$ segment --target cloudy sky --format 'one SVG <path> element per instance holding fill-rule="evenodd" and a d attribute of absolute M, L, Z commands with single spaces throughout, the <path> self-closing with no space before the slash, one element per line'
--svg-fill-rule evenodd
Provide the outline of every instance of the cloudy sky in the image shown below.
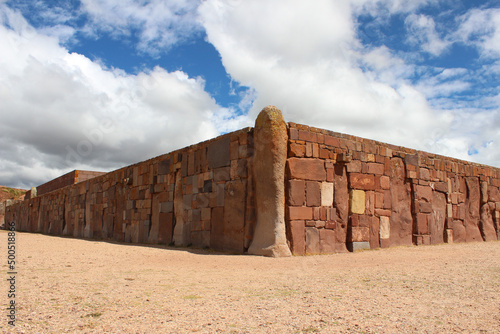
<path fill-rule="evenodd" d="M 73 169 L 108 171 L 253 124 L 256 114 L 267 105 L 275 105 L 283 111 L 286 120 L 500 167 L 500 5 L 499 1 L 407 0 L 135 0 L 0 0 L 0 184 L 25 188 L 38 185 Z"/>

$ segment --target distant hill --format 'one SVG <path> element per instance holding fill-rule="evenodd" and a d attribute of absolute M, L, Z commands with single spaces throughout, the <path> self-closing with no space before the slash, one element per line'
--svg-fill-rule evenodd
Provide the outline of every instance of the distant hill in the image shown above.
<path fill-rule="evenodd" d="M 25 194 L 27 190 L 11 188 L 10 187 L 0 186 L 0 202 L 2 202 L 8 199 L 18 199 L 23 200 Z"/>

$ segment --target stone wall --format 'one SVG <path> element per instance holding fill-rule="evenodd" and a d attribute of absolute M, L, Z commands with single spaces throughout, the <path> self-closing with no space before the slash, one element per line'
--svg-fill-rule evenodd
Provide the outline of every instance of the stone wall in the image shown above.
<path fill-rule="evenodd" d="M 252 153 L 253 129 L 245 129 L 226 135 L 99 176 L 46 193 L 7 208 L 8 221 L 15 221 L 18 231 L 37 232 L 86 238 L 104 239 L 137 243 L 172 244 L 183 246 L 207 247 L 230 252 L 243 253 L 251 243 L 254 220 L 251 175 L 248 170 Z"/>
<path fill-rule="evenodd" d="M 500 169 L 292 123 L 285 123 L 280 111 L 274 107 L 266 107 L 257 118 L 256 127 L 241 130 L 74 184 L 35 196 L 26 196 L 26 200 L 6 207 L 6 221 L 15 222 L 18 230 L 125 242 L 204 247 L 230 252 L 277 256 L 329 253 L 403 245 L 436 244 L 446 242 L 488 241 L 500 239 Z"/>
<path fill-rule="evenodd" d="M 102 172 L 90 171 L 78 170 L 74 170 L 57 178 L 36 187 L 36 195 L 42 195 L 65 187 L 71 185 L 88 180 L 101 175 L 106 174 Z M 31 198 L 31 189 L 26 193 L 25 199 Z"/>
<path fill-rule="evenodd" d="M 289 145 L 287 167 L 287 216 L 288 236 L 293 254 L 311 254 L 340 252 L 350 250 L 407 245 L 436 244 L 445 242 L 486 241 L 500 239 L 500 170 L 450 158 L 297 124 L 289 123 Z"/>

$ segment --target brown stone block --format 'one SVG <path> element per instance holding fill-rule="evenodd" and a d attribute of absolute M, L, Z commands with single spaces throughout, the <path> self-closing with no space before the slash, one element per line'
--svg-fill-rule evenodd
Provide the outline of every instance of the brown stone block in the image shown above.
<path fill-rule="evenodd" d="M 298 140 L 299 138 L 299 133 L 298 129 L 294 128 L 290 128 L 289 131 L 290 140 Z"/>
<path fill-rule="evenodd" d="M 379 217 L 381 216 L 385 216 L 390 217 L 392 212 L 390 211 L 392 210 L 380 209 L 375 209 L 375 215 Z"/>
<path fill-rule="evenodd" d="M 313 208 L 311 207 L 288 207 L 288 216 L 290 220 L 309 220 L 313 219 Z"/>
<path fill-rule="evenodd" d="M 320 216 L 321 212 L 320 207 L 313 207 L 313 219 L 315 220 L 319 220 L 320 218 Z"/>
<path fill-rule="evenodd" d="M 419 200 L 423 200 L 427 202 L 431 202 L 432 200 L 432 195 L 433 197 L 432 191 L 433 191 L 431 187 L 429 186 L 424 186 L 418 185 L 417 184 L 415 194 L 416 192 L 416 198 Z"/>
<path fill-rule="evenodd" d="M 336 227 L 336 222 L 334 221 L 326 221 L 325 224 L 325 228 L 328 229 L 334 230 Z"/>
<path fill-rule="evenodd" d="M 350 236 L 348 236 L 349 242 L 369 242 L 370 240 L 370 228 L 368 227 L 352 227 Z"/>
<path fill-rule="evenodd" d="M 380 177 L 380 185 L 381 189 L 387 190 L 390 189 L 390 180 L 389 176 L 385 176 L 385 175 Z"/>
<path fill-rule="evenodd" d="M 353 227 L 359 227 L 359 215 L 357 214 L 352 214 L 349 216 L 350 224 Z"/>
<path fill-rule="evenodd" d="M 292 157 L 296 157 L 301 158 L 305 156 L 305 145 L 295 143 L 291 143 L 290 145 L 289 156 Z"/>
<path fill-rule="evenodd" d="M 305 230 L 305 253 L 308 254 L 319 254 L 321 253 L 320 244 L 319 232 L 316 228 L 312 227 L 306 227 Z"/>
<path fill-rule="evenodd" d="M 212 209 L 211 222 L 211 234 L 210 247 L 216 250 L 223 250 L 224 246 L 224 207 L 216 207 Z"/>
<path fill-rule="evenodd" d="M 352 173 L 350 174 L 349 175 L 349 180 L 350 188 L 354 189 L 369 190 L 374 190 L 375 188 L 375 180 L 374 175 L 368 174 Z"/>
<path fill-rule="evenodd" d="M 325 148 L 320 148 L 319 151 L 319 158 L 324 159 L 329 159 L 330 157 L 330 150 L 329 150 Z"/>
<path fill-rule="evenodd" d="M 320 181 L 326 181 L 326 173 L 324 161 L 319 159 L 295 158 L 290 158 L 287 162 L 287 168 L 289 177 L 293 179 L 311 180 Z"/>
<path fill-rule="evenodd" d="M 305 156 L 309 158 L 312 157 L 313 157 L 313 148 L 312 143 L 308 142 L 306 143 L 305 144 Z"/>
<path fill-rule="evenodd" d="M 306 200 L 307 206 L 317 207 L 321 205 L 321 183 L 313 181 L 307 181 L 306 184 Z"/>
<path fill-rule="evenodd" d="M 488 197 L 489 201 L 494 202 L 500 202 L 500 192 L 498 187 L 493 186 L 489 186 L 487 192 L 488 190 Z"/>
<path fill-rule="evenodd" d="M 422 213 L 432 213 L 432 204 L 427 202 L 421 202 L 423 201 L 417 203 L 419 203 L 419 212 Z"/>
<path fill-rule="evenodd" d="M 419 171 L 420 175 L 420 179 L 423 180 L 429 181 L 431 178 L 429 169 L 425 168 L 420 168 Z"/>
<path fill-rule="evenodd" d="M 438 182 L 434 183 L 434 190 L 441 192 L 446 194 L 448 191 L 448 184 L 445 182 Z"/>
<path fill-rule="evenodd" d="M 375 208 L 378 209 L 383 209 L 384 207 L 384 193 L 382 192 L 376 192 L 375 195 Z"/>
<path fill-rule="evenodd" d="M 367 173 L 371 174 L 375 174 L 380 175 L 384 174 L 385 168 L 386 167 L 382 164 L 376 163 L 367 163 Z"/>
<path fill-rule="evenodd" d="M 319 233 L 320 253 L 325 254 L 331 254 L 336 252 L 336 235 L 335 231 L 334 231 L 330 229 L 322 229 L 318 231 L 320 232 Z"/>
<path fill-rule="evenodd" d="M 420 234 L 427 234 L 429 233 L 428 224 L 428 216 L 427 214 L 419 213 L 417 215 L 417 232 Z"/>
<path fill-rule="evenodd" d="M 366 192 L 365 201 L 366 199 L 365 208 L 365 214 L 370 215 L 374 215 L 375 203 L 375 192 L 373 191 L 368 191 Z"/>
<path fill-rule="evenodd" d="M 288 189 L 288 195 L 287 197 L 288 201 L 288 205 L 293 206 L 303 206 L 305 203 L 305 181 L 301 180 L 289 180 L 288 186 L 287 191 Z"/>
<path fill-rule="evenodd" d="M 291 246 L 291 250 L 294 255 L 305 255 L 305 222 L 300 220 L 289 221 L 289 229 Z"/>
<path fill-rule="evenodd" d="M 238 141 L 231 141 L 230 144 L 230 160 L 234 160 L 238 159 L 239 155 L 239 145 Z"/>
<path fill-rule="evenodd" d="M 211 169 L 228 166 L 230 165 L 230 136 L 224 136 L 224 137 L 215 141 L 211 142 L 208 146 L 208 164 Z"/>
<path fill-rule="evenodd" d="M 316 223 L 314 220 L 306 220 L 305 222 L 305 226 L 308 227 L 315 227 Z"/>
<path fill-rule="evenodd" d="M 324 138 L 324 143 L 329 146 L 338 147 L 340 147 L 340 143 L 339 138 L 333 137 L 329 135 L 325 135 Z"/>
<path fill-rule="evenodd" d="M 360 173 L 362 170 L 362 162 L 359 160 L 354 160 L 346 164 L 347 170 L 347 172 L 352 173 Z"/>
<path fill-rule="evenodd" d="M 316 133 L 305 130 L 299 130 L 298 137 L 299 135 L 299 140 L 302 140 L 310 142 L 317 142 L 317 138 Z"/>

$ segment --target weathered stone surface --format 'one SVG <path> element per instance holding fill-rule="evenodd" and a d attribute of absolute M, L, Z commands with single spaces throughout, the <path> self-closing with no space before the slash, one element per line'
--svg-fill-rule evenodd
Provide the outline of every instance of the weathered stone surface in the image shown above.
<path fill-rule="evenodd" d="M 365 212 L 365 207 L 366 201 L 365 192 L 361 190 L 351 190 L 350 193 L 349 197 L 350 203 L 350 213 L 357 214 L 364 214 Z"/>
<path fill-rule="evenodd" d="M 482 241 L 483 239 L 481 235 L 479 227 L 480 217 L 480 190 L 479 179 L 476 177 L 467 177 L 465 178 L 467 189 L 467 193 L 468 195 L 465 202 L 467 210 L 465 220 L 466 238 L 466 242 L 478 241 Z"/>
<path fill-rule="evenodd" d="M 254 149 L 253 168 L 255 184 L 256 214 L 256 225 L 253 240 L 248 250 L 249 254 L 272 256 L 291 256 L 286 238 L 285 217 L 285 191 L 284 187 L 285 173 L 285 167 L 287 159 L 288 139 L 287 128 L 280 110 L 272 106 L 263 109 L 256 120 L 254 131 Z M 296 176 L 292 178 L 303 179 L 294 173 L 296 165 L 292 162 L 290 166 L 290 174 Z M 322 163 L 324 178 L 326 178 L 326 172 Z M 297 158 L 292 158 L 288 160 L 304 160 Z"/>
<path fill-rule="evenodd" d="M 486 203 L 482 205 L 480 213 L 480 223 L 479 225 L 482 237 L 483 237 L 484 241 L 492 241 L 497 240 L 497 233 L 495 229 L 495 226 L 492 214 L 489 205 Z"/>
<path fill-rule="evenodd" d="M 230 166 L 230 136 L 226 135 L 227 136 L 215 140 L 208 145 L 208 166 L 213 169 L 216 168 Z"/>
<path fill-rule="evenodd" d="M 370 241 L 369 241 L 371 249 L 375 249 L 380 247 L 380 219 L 377 217 L 372 217 L 374 216 L 370 217 L 371 222 L 369 226 L 370 230 Z"/>
<path fill-rule="evenodd" d="M 337 252 L 347 252 L 346 242 L 347 236 L 347 227 L 349 212 L 349 199 L 348 184 L 346 168 L 344 164 L 336 164 L 334 168 L 334 205 L 336 217 L 331 217 L 331 220 L 335 220 L 337 225 L 335 229 L 336 235 L 336 246 Z"/>
<path fill-rule="evenodd" d="M 210 247 L 216 250 L 224 250 L 224 231 L 225 227 L 224 220 L 224 207 L 212 207 L 211 226 Z"/>
<path fill-rule="evenodd" d="M 176 246 L 185 246 L 189 244 L 189 240 L 190 234 L 186 226 L 187 215 L 186 208 L 184 204 L 182 182 L 182 178 L 181 171 L 178 171 L 176 174 L 174 194 L 174 211 L 175 223 L 173 235 L 173 241 Z"/>
<path fill-rule="evenodd" d="M 349 173 L 349 181 L 350 187 L 354 189 L 369 190 L 374 190 L 375 188 L 375 179 L 374 175 L 368 174 L 355 173 L 351 173 L 350 175 Z"/>
<path fill-rule="evenodd" d="M 319 159 L 297 158 L 291 158 L 287 160 L 288 174 L 291 179 L 311 180 L 318 181 L 326 181 L 326 171 L 324 161 Z"/>
<path fill-rule="evenodd" d="M 321 253 L 319 231 L 314 227 L 306 227 L 305 230 L 305 250 L 306 254 L 312 255 L 313 254 L 319 254 Z"/>
<path fill-rule="evenodd" d="M 443 193 L 434 191 L 433 195 L 432 206 L 432 212 L 429 218 L 429 230 L 431 238 L 431 244 L 439 244 L 444 242 L 446 220 L 447 214 L 447 208 L 446 195 Z"/>
<path fill-rule="evenodd" d="M 390 237 L 390 218 L 386 216 L 381 216 L 380 219 L 380 239 L 389 239 Z"/>
<path fill-rule="evenodd" d="M 313 208 L 311 207 L 288 207 L 288 216 L 290 220 L 309 220 L 313 219 Z"/>
<path fill-rule="evenodd" d="M 453 242 L 466 242 L 466 230 L 464 222 L 460 220 L 455 220 L 452 222 L 453 238 Z"/>
<path fill-rule="evenodd" d="M 291 246 L 289 247 L 294 255 L 305 255 L 305 222 L 302 220 L 296 220 L 294 221 L 290 221 L 288 228 Z"/>
<path fill-rule="evenodd" d="M 323 254 L 328 254 L 335 253 L 336 251 L 336 241 L 335 243 L 336 238 L 335 231 L 330 229 L 320 229 L 319 232 L 320 248 L 320 252 Z"/>
<path fill-rule="evenodd" d="M 481 204 L 484 204 L 488 202 L 488 183 L 484 181 L 480 184 L 481 197 L 480 195 Z"/>
<path fill-rule="evenodd" d="M 432 201 L 433 192 L 431 187 L 429 186 L 425 186 L 417 185 L 415 188 L 415 193 L 416 197 L 418 200 L 422 200 L 429 203 Z"/>
<path fill-rule="evenodd" d="M 301 206 L 305 205 L 305 181 L 301 180 L 289 180 L 288 183 L 288 205 L 293 206 Z"/>
<path fill-rule="evenodd" d="M 405 180 L 405 167 L 401 158 L 392 158 L 390 162 L 391 178 L 391 207 L 392 205 L 390 220 L 390 243 L 392 246 L 403 245 L 412 245 L 412 237 L 413 221 L 411 207 L 410 185 Z"/>
<path fill-rule="evenodd" d="M 235 180 L 226 183 L 225 190 L 224 224 L 224 237 L 223 250 L 238 253 L 243 253 L 244 249 L 244 234 L 245 212 L 245 202 L 241 200 L 246 192 L 246 182 L 242 180 Z"/>
<path fill-rule="evenodd" d="M 351 230 L 351 234 L 348 239 L 351 242 L 369 242 L 370 238 L 370 228 L 368 227 L 363 227 L 359 226 L 357 227 L 352 227 Z"/>
<path fill-rule="evenodd" d="M 319 182 L 313 181 L 307 181 L 306 184 L 306 200 L 307 206 L 316 207 L 321 205 L 321 186 Z"/>
<path fill-rule="evenodd" d="M 334 187 L 333 183 L 327 182 L 322 182 L 321 187 L 321 206 L 329 207 L 333 205 L 334 193 Z"/>

